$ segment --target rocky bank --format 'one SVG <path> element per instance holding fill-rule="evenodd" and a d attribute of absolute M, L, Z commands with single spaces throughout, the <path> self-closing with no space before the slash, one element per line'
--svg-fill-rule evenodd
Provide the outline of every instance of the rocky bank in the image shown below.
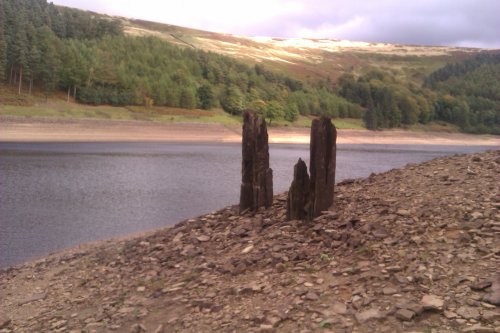
<path fill-rule="evenodd" d="M 259 210 L 255 215 L 238 216 L 233 206 L 140 237 L 103 243 L 83 249 L 68 251 L 0 272 L 0 332 L 260 332 L 500 332 L 500 150 L 485 153 L 446 157 L 361 179 L 344 181 L 336 186 L 334 210 L 325 212 L 312 222 L 285 221 L 286 194 L 276 196 L 272 208 Z"/>

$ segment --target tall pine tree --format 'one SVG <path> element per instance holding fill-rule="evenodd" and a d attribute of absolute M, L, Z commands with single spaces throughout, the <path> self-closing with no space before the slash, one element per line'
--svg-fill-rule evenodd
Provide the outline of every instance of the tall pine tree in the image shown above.
<path fill-rule="evenodd" d="M 0 82 L 4 82 L 6 77 L 7 53 L 7 44 L 5 38 L 5 15 L 3 1 L 0 1 Z"/>
<path fill-rule="evenodd" d="M 46 97 L 53 93 L 58 83 L 58 71 L 60 62 L 56 47 L 59 41 L 50 28 L 46 26 L 39 30 L 38 38 L 39 44 L 38 48 L 43 55 L 39 65 L 39 79 L 44 93 Z"/>

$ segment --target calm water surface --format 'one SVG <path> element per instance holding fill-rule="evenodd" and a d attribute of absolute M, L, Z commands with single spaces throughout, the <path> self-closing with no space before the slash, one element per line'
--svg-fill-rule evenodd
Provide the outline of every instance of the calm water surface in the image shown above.
<path fill-rule="evenodd" d="M 6 267 L 63 248 L 74 246 L 85 242 L 103 239 L 166 226 L 187 218 L 210 212 L 228 205 L 237 203 L 239 199 L 241 148 L 240 144 L 183 144 L 161 143 L 0 143 L 0 267 Z M 337 180 L 367 176 L 373 172 L 381 172 L 407 164 L 419 162 L 446 155 L 486 150 L 487 147 L 388 145 L 339 145 L 337 160 Z M 308 145 L 271 145 L 271 166 L 274 172 L 275 194 L 287 190 L 293 176 L 293 166 L 300 157 L 308 162 Z"/>

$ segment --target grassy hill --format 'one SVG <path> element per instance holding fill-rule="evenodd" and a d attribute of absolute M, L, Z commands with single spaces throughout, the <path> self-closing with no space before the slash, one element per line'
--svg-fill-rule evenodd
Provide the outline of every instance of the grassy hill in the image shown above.
<path fill-rule="evenodd" d="M 195 48 L 227 55 L 251 63 L 261 63 L 272 69 L 312 82 L 329 78 L 334 81 L 345 72 L 360 75 L 373 68 L 389 70 L 406 79 L 421 82 L 424 77 L 451 61 L 462 60 L 485 51 L 481 49 L 457 47 L 404 45 L 395 44 L 358 42 L 345 40 L 327 39 L 249 37 L 203 31 L 171 25 L 139 20 L 120 18 L 123 24 L 125 33 L 136 36 L 154 36 L 159 37 L 171 43 L 191 48 Z"/>

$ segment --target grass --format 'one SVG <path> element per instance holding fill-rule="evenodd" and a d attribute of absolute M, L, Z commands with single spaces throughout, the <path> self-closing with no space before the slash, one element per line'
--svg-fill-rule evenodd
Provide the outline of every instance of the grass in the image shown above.
<path fill-rule="evenodd" d="M 147 108 L 139 106 L 117 107 L 104 105 L 98 106 L 93 106 L 75 103 L 56 98 L 47 100 L 35 96 L 21 97 L 16 100 L 14 95 L 7 95 L 0 92 L 0 99 L 6 100 L 6 96 L 11 101 L 15 101 L 20 103 L 5 104 L 0 101 L 0 116 L 14 116 L 32 118 L 86 119 L 109 120 L 148 121 L 154 122 L 193 123 L 214 123 L 229 126 L 240 126 L 242 122 L 241 116 L 233 116 L 226 113 L 221 109 L 205 110 L 195 109 L 191 110 L 178 108 L 162 107 Z M 406 129 L 416 132 L 432 132 L 455 133 L 460 132 L 457 126 L 443 122 L 432 122 L 428 124 L 415 124 Z M 300 116 L 295 122 L 291 123 L 284 120 L 273 121 L 271 127 L 289 127 L 310 128 L 313 117 L 305 116 Z M 342 118 L 337 118 L 332 120 L 337 129 L 364 129 L 362 119 Z"/>
<path fill-rule="evenodd" d="M 435 132 L 452 133 L 456 133 L 460 132 L 460 130 L 458 126 L 448 123 L 440 121 L 434 121 L 436 122 L 431 122 L 427 124 L 417 124 L 413 125 L 408 128 L 409 130 L 417 132 Z"/>
<path fill-rule="evenodd" d="M 342 118 L 337 118 L 339 119 L 334 119 L 333 122 L 338 129 L 364 129 L 363 123 L 362 119 Z"/>
<path fill-rule="evenodd" d="M 58 98 L 50 99 L 46 102 L 44 98 L 30 97 L 29 103 L 13 104 L 15 105 L 0 103 L 0 116 L 14 116 L 32 118 L 88 119 L 109 120 L 122 120 L 143 121 L 162 122 L 215 123 L 225 125 L 240 125 L 242 121 L 241 116 L 233 116 L 226 113 L 221 109 L 205 110 L 195 109 L 191 110 L 178 108 L 164 107 L 157 107 L 147 108 L 139 106 L 116 107 L 104 105 L 98 106 L 93 106 L 68 102 L 63 99 Z M 313 117 L 300 116 L 298 120 L 292 123 L 282 120 L 273 122 L 271 127 L 299 127 L 310 128 Z M 361 119 L 340 118 L 332 120 L 338 129 L 360 129 L 364 128 Z"/>
<path fill-rule="evenodd" d="M 116 107 L 103 105 L 101 106 L 92 106 L 73 103 L 68 103 L 56 100 L 50 100 L 47 102 L 38 102 L 31 105 L 10 105 L 0 104 L 0 116 L 19 116 L 31 118 L 51 118 L 74 119 L 90 119 L 113 120 L 135 120 L 165 122 L 185 122 L 208 123 L 218 123 L 226 125 L 241 124 L 239 117 L 235 117 L 227 114 L 221 110 L 190 110 L 164 107 L 148 109 L 140 107 Z"/>
<path fill-rule="evenodd" d="M 309 128 L 311 127 L 311 123 L 314 117 L 306 116 L 300 116 L 295 122 L 291 123 L 284 120 L 273 121 L 271 127 L 294 127 Z M 361 119 L 345 118 L 336 118 L 332 120 L 334 124 L 337 129 L 364 129 L 363 122 Z"/>

